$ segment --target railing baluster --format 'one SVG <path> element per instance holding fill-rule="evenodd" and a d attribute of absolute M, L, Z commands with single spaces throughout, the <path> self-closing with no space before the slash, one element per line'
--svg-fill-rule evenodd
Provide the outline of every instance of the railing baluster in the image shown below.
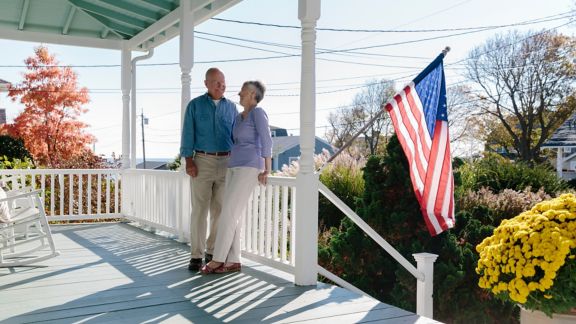
<path fill-rule="evenodd" d="M 51 191 L 50 197 L 51 203 L 50 211 L 51 211 L 50 215 L 53 216 L 55 215 L 55 176 L 56 175 L 52 174 L 50 175 L 51 179 L 50 183 Z"/>
<path fill-rule="evenodd" d="M 101 173 L 98 173 L 97 176 L 97 197 L 96 195 L 97 201 L 97 214 L 101 214 L 101 189 L 102 185 L 101 180 Z"/>
<path fill-rule="evenodd" d="M 252 193 L 248 202 L 248 205 L 246 209 L 245 217 L 246 227 L 244 227 L 244 238 L 246 242 L 245 247 L 246 250 L 251 251 L 253 250 L 252 241 L 252 227 L 253 229 L 252 220 L 252 209 L 254 197 L 254 193 Z"/>
<path fill-rule="evenodd" d="M 45 175 L 43 174 L 41 174 L 40 179 L 41 179 L 40 182 L 41 191 L 42 202 L 45 203 Z"/>
<path fill-rule="evenodd" d="M 74 183 L 74 174 L 70 173 L 69 175 L 68 173 L 69 189 L 69 196 L 68 194 L 69 200 L 69 208 L 68 215 L 72 216 L 74 214 L 73 210 L 74 198 L 74 191 L 73 187 Z"/>
<path fill-rule="evenodd" d="M 266 257 L 271 258 L 272 256 L 272 201 L 273 187 L 269 183 L 266 187 L 266 209 L 265 214 L 266 234 L 266 238 L 265 251 Z"/>
<path fill-rule="evenodd" d="M 272 258 L 277 260 L 279 256 L 278 249 L 279 233 L 278 229 L 279 223 L 279 209 L 280 187 L 277 185 L 274 186 L 273 213 L 273 231 Z"/>
<path fill-rule="evenodd" d="M 258 249 L 259 255 L 265 256 L 266 252 L 264 243 L 265 239 L 265 234 L 266 228 L 265 215 L 266 213 L 265 208 L 266 186 L 258 186 L 260 190 L 259 201 L 259 206 L 258 210 L 259 218 L 258 228 L 259 230 L 259 240 L 258 242 L 259 250 Z"/>
<path fill-rule="evenodd" d="M 291 198 L 290 219 L 290 223 L 291 227 L 290 232 L 290 264 L 294 265 L 295 263 L 295 257 L 294 248 L 296 244 L 297 237 L 295 219 L 296 221 L 296 203 L 297 205 L 296 196 L 296 188 L 292 186 L 291 191 Z"/>
<path fill-rule="evenodd" d="M 284 262 L 288 261 L 287 258 L 287 253 L 288 231 L 288 201 L 289 195 L 288 186 L 282 186 L 282 217 L 281 228 L 282 232 L 281 239 L 281 261 Z"/>
<path fill-rule="evenodd" d="M 59 182 L 59 188 L 60 208 L 60 216 L 64 216 L 64 198 L 65 192 L 64 187 L 64 175 L 65 174 L 62 173 L 58 174 Z"/>
<path fill-rule="evenodd" d="M 120 185 L 120 175 L 116 172 L 115 171 L 114 177 L 115 181 L 114 190 L 114 198 L 115 196 L 114 203 L 115 201 L 114 211 L 117 215 L 118 214 L 120 210 L 120 203 L 119 199 Z"/>
<path fill-rule="evenodd" d="M 84 211 L 83 204 L 83 179 L 84 175 L 82 172 L 78 174 L 78 215 L 83 215 L 83 209 Z"/>
<path fill-rule="evenodd" d="M 253 253 L 259 253 L 258 240 L 258 226 L 259 228 L 258 219 L 258 202 L 260 194 L 260 188 L 258 187 L 254 189 L 253 194 L 254 200 L 253 198 L 252 205 L 252 216 L 251 214 L 252 220 L 252 249 Z"/>
<path fill-rule="evenodd" d="M 105 174 L 106 188 L 106 209 L 104 214 L 109 214 L 110 212 L 110 174 L 108 173 Z"/>

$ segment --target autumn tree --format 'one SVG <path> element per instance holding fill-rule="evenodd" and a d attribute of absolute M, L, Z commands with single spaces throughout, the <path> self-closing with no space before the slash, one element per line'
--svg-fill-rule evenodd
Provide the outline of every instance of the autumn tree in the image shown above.
<path fill-rule="evenodd" d="M 341 147 L 353 137 L 357 133 L 375 116 L 381 111 L 382 104 L 391 98 L 395 93 L 393 82 L 383 79 L 369 81 L 360 93 L 356 94 L 350 106 L 340 108 L 336 112 L 329 115 L 328 120 L 330 127 L 326 135 L 330 143 L 337 147 Z M 389 133 L 391 125 L 390 120 L 387 113 L 384 113 L 369 127 L 360 136 L 367 154 L 373 155 L 377 153 L 381 140 L 386 138 Z"/>
<path fill-rule="evenodd" d="M 485 44 L 474 49 L 468 55 L 467 77 L 479 87 L 475 95 L 478 100 L 478 108 L 489 117 L 485 122 L 484 139 L 488 142 L 499 144 L 505 149 L 517 155 L 519 159 L 527 162 L 538 161 L 541 155 L 540 148 L 544 142 L 561 123 L 574 112 L 576 105 L 567 104 L 567 100 L 574 92 L 574 81 L 576 77 L 576 68 L 573 60 L 576 53 L 576 42 L 573 38 L 549 31 L 532 34 L 523 34 L 516 32 L 499 35 L 489 40 Z"/>
<path fill-rule="evenodd" d="M 24 80 L 20 83 L 12 86 L 8 95 L 13 101 L 17 101 L 24 105 L 24 110 L 15 118 L 13 123 L 4 126 L 5 130 L 10 136 L 23 139 L 26 147 L 40 165 L 56 168 L 67 161 L 77 159 L 78 155 L 86 154 L 88 145 L 96 139 L 83 131 L 88 125 L 78 120 L 79 116 L 87 111 L 82 106 L 89 102 L 88 91 L 85 87 L 79 89 L 76 73 L 69 67 L 61 67 L 54 55 L 50 54 L 46 47 L 41 46 L 36 48 L 34 55 L 24 60 L 27 70 L 24 74 Z"/>

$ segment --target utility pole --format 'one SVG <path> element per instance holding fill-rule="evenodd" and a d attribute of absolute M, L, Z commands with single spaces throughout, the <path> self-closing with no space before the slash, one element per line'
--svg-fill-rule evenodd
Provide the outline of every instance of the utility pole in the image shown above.
<path fill-rule="evenodd" d="M 144 129 L 144 125 L 147 125 L 148 123 L 148 118 L 145 118 L 143 114 L 143 110 L 142 109 L 141 116 L 141 120 L 142 136 L 143 162 L 143 169 L 146 169 L 146 165 L 145 148 L 145 144 Z"/>

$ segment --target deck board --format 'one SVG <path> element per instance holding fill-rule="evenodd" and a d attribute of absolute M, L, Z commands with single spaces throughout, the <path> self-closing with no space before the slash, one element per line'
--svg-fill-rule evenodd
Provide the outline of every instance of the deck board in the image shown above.
<path fill-rule="evenodd" d="M 361 322 L 396 323 L 439 323 L 341 288 L 320 283 L 315 287 L 299 287 L 294 285 L 290 274 L 244 259 L 241 273 L 207 276 L 189 272 L 186 268 L 189 256 L 188 247 L 173 240 L 150 233 L 126 224 L 106 223 L 107 224 L 52 226 L 57 248 L 63 254 L 32 267 L 0 268 L 0 323 L 220 323 L 227 322 L 250 323 L 258 322 L 273 323 L 357 323 Z"/>

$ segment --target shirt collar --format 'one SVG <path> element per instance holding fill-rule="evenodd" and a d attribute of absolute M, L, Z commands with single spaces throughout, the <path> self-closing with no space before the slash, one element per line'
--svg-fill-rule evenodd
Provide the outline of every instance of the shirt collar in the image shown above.
<path fill-rule="evenodd" d="M 205 97 L 209 100 L 216 100 L 214 99 L 208 94 L 208 93 L 207 91 L 205 94 Z M 218 100 L 222 100 L 227 101 L 226 97 L 224 96 L 223 95 L 220 99 L 216 99 Z"/>

